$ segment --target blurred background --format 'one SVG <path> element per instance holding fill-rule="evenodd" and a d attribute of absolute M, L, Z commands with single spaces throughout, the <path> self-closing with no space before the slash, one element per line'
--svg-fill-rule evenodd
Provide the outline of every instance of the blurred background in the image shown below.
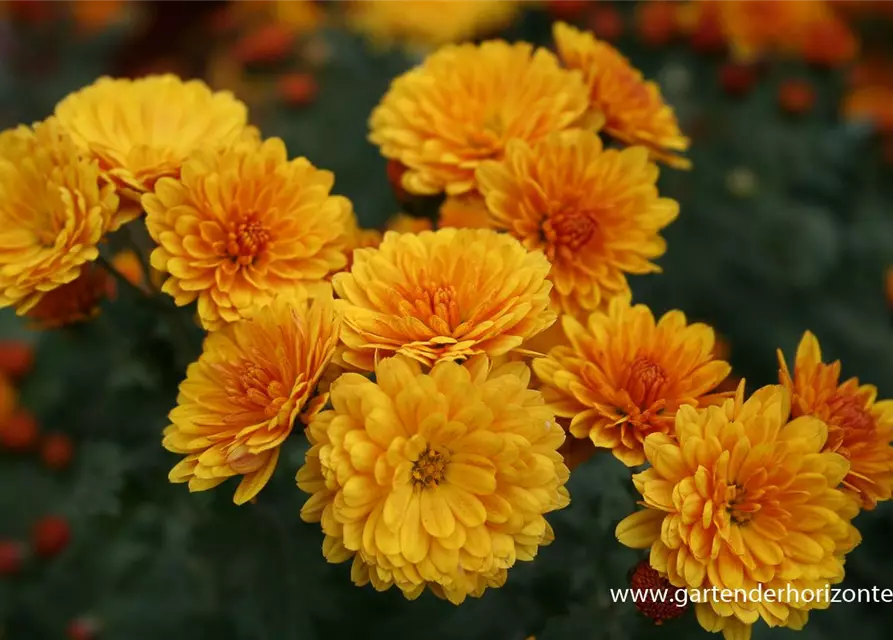
<path fill-rule="evenodd" d="M 892 2 L 637 2 L 578 1 L 304 2 L 33 1 L 0 2 L 0 124 L 5 128 L 46 118 L 60 99 L 104 74 L 129 77 L 166 72 L 202 78 L 214 88 L 231 90 L 250 106 L 252 122 L 267 136 L 281 136 L 291 151 L 336 174 L 335 192 L 350 197 L 363 226 L 381 228 L 398 212 L 425 216 L 438 203 L 401 197 L 389 180 L 385 161 L 366 139 L 368 116 L 392 80 L 442 43 L 498 37 L 550 46 L 550 23 L 559 18 L 587 28 L 614 45 L 660 87 L 692 141 L 693 171 L 662 170 L 661 190 L 681 203 L 681 217 L 664 232 L 670 250 L 660 261 L 664 274 L 631 278 L 635 298 L 660 312 L 676 307 L 716 328 L 737 377 L 747 377 L 749 389 L 777 380 L 776 347 L 791 357 L 804 329 L 817 333 L 828 359 L 842 359 L 844 374 L 878 385 L 881 397 L 893 397 L 893 18 Z M 183 372 L 172 363 L 150 313 L 121 291 L 94 322 L 57 331 L 35 332 L 4 310 L 0 318 L 0 640 L 109 639 L 306 640 L 331 637 L 406 638 L 706 638 L 691 613 L 658 628 L 630 605 L 611 604 L 608 589 L 623 587 L 639 555 L 614 541 L 614 524 L 635 507 L 628 470 L 609 456 L 598 456 L 573 472 L 571 507 L 550 517 L 558 539 L 533 562 L 512 569 L 506 586 L 456 608 L 427 594 L 415 602 L 350 585 L 348 567 L 325 564 L 318 527 L 299 522 L 303 498 L 290 475 L 303 459 L 303 437 L 290 438 L 276 477 L 253 506 L 233 507 L 228 491 L 191 495 L 165 478 L 174 458 L 160 447 L 160 434 Z M 856 520 L 865 541 L 848 557 L 845 587 L 893 588 L 893 506 L 886 504 Z M 757 629 L 754 637 L 889 639 L 893 605 L 841 604 L 813 615 L 804 632 Z"/>

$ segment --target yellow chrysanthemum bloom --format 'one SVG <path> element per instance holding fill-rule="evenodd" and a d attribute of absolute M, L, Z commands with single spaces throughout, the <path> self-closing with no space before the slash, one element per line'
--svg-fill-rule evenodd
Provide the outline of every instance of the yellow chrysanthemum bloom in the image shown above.
<path fill-rule="evenodd" d="M 478 192 L 472 192 L 459 196 L 446 197 L 439 210 L 438 228 L 444 228 L 448 227 L 477 229 L 480 228 L 493 228 L 486 202 Z"/>
<path fill-rule="evenodd" d="M 580 73 L 561 69 L 555 56 L 544 49 L 536 49 L 526 43 L 510 44 L 495 39 L 481 44 L 449 45 L 430 55 L 422 65 L 407 72 L 393 81 L 389 90 L 370 117 L 370 139 L 386 158 L 397 160 L 407 167 L 401 178 L 402 186 L 411 193 L 429 195 L 445 192 L 449 195 L 458 195 L 475 189 L 474 169 L 482 160 L 500 158 L 508 141 L 515 138 L 533 142 L 552 132 L 575 126 L 595 127 L 599 122 L 587 116 L 588 94 Z"/>
<path fill-rule="evenodd" d="M 190 492 L 212 489 L 234 475 L 243 476 L 234 496 L 234 503 L 242 504 L 254 497 L 267 483 L 277 464 L 280 446 L 289 435 L 302 409 L 308 405 L 302 419 L 308 421 L 327 401 L 324 394 L 307 403 L 336 348 L 340 321 L 335 314 L 331 298 L 308 299 L 301 296 L 280 296 L 252 318 L 233 323 L 207 337 L 200 358 L 187 368 L 187 377 L 180 385 L 177 406 L 169 414 L 170 424 L 164 431 L 163 445 L 167 450 L 187 456 L 170 471 L 169 480 L 175 483 L 188 483 Z"/>
<path fill-rule="evenodd" d="M 299 488 L 312 495 L 300 511 L 304 521 L 321 522 L 324 534 L 323 553 L 331 563 L 353 559 L 352 581 L 361 586 L 371 582 L 379 592 L 395 585 L 411 600 L 426 588 L 458 605 L 468 596 L 479 597 L 487 587 L 501 587 L 516 560 L 533 560 L 540 545 L 550 544 L 554 535 L 543 515 L 570 503 L 565 484 L 570 475 L 558 451 L 565 437 L 539 393 L 528 389 L 529 369 L 522 363 L 511 363 L 492 369 L 485 355 L 464 363 L 441 362 L 425 375 L 415 361 L 398 356 L 377 363 L 375 383 L 356 373 L 345 374 L 331 386 L 332 410 L 318 414 L 306 431 L 312 446 L 297 477 Z"/>
<path fill-rule="evenodd" d="M 121 194 L 138 204 L 141 194 L 152 190 L 156 181 L 163 176 L 178 176 L 183 162 L 194 150 L 211 145 L 224 147 L 234 143 L 246 134 L 247 107 L 228 92 L 212 92 L 207 85 L 198 80 L 184 81 L 172 74 L 149 76 L 135 80 L 102 77 L 91 85 L 69 95 L 56 106 L 56 114 L 60 122 L 82 149 L 98 160 L 101 168 L 119 187 Z M 138 213 L 138 207 L 130 207 L 129 211 Z"/>
<path fill-rule="evenodd" d="M 154 193 L 142 197 L 148 231 L 158 245 L 151 255 L 152 266 L 171 275 L 162 287 L 180 306 L 198 300 L 198 312 L 204 327 L 211 330 L 250 315 L 270 302 L 275 295 L 301 287 L 322 288 L 328 275 L 347 265 L 345 253 L 353 222 L 352 204 L 345 197 L 329 195 L 334 181 L 333 173 L 317 169 L 304 157 L 289 161 L 283 141 L 273 137 L 258 147 L 252 144 L 238 145 L 226 151 L 202 150 L 192 155 L 184 162 L 181 179 L 163 178 L 156 183 Z"/>
<path fill-rule="evenodd" d="M 655 158 L 675 168 L 688 169 L 691 165 L 689 161 L 675 154 L 687 150 L 691 141 L 682 134 L 672 108 L 665 103 L 657 83 L 643 79 L 641 72 L 634 68 L 627 59 L 608 43 L 597 40 L 591 32 L 584 32 L 559 21 L 552 29 L 561 60 L 569 68 L 583 71 L 588 86 L 592 107 L 602 112 L 605 118 L 604 132 L 626 144 L 647 146 Z"/>
<path fill-rule="evenodd" d="M 375 46 L 386 46 L 402 43 L 414 48 L 422 48 L 459 42 L 494 33 L 509 25 L 519 10 L 519 2 L 507 0 L 452 0 L 448 2 L 428 0 L 405 0 L 398 2 L 383 0 L 365 0 L 347 3 L 347 20 L 350 27 L 366 35 Z"/>
<path fill-rule="evenodd" d="M 730 373 L 730 365 L 713 357 L 714 332 L 710 327 L 700 323 L 686 324 L 686 316 L 679 310 L 669 311 L 656 322 L 651 310 L 645 305 L 630 305 L 628 297 L 621 296 L 612 300 L 606 312 L 591 313 L 585 326 L 570 315 L 562 315 L 562 325 L 569 344 L 552 349 L 547 357 L 533 360 L 534 371 L 546 386 L 545 396 L 558 417 L 571 418 L 570 432 L 577 438 L 590 438 L 596 447 L 607 448 L 628 467 L 644 463 L 643 441 L 650 433 L 670 433 L 677 410 L 686 405 L 697 406 L 714 402 L 719 398 L 709 393 Z"/>
<path fill-rule="evenodd" d="M 768 625 L 800 629 L 806 622 L 809 609 L 827 607 L 828 601 L 815 601 L 815 592 L 843 579 L 843 556 L 859 543 L 859 533 L 850 523 L 858 507 L 837 487 L 848 471 L 848 462 L 839 454 L 823 451 L 828 427 L 816 418 L 804 417 L 789 421 L 790 395 L 780 385 L 761 388 L 745 402 L 741 383 L 736 397 L 721 405 L 698 410 L 688 405 L 679 409 L 672 434 L 654 433 L 645 438 L 645 454 L 652 467 L 632 478 L 647 507 L 618 523 L 616 534 L 621 543 L 631 548 L 650 549 L 650 565 L 675 586 L 687 589 L 701 625 L 710 632 L 722 631 L 726 640 L 748 640 L 752 625 L 762 618 Z M 776 595 L 753 600 L 736 597 L 730 602 L 713 598 L 712 589 L 774 590 Z M 796 595 L 809 589 L 811 598 Z"/>
<path fill-rule="evenodd" d="M 117 228 L 122 221 L 117 213 L 119 202 L 114 186 L 101 181 L 98 165 L 81 157 L 77 148 L 55 119 L 51 118 L 30 128 L 23 126 L 0 133 L 0 268 L 0 307 L 15 307 L 18 314 L 25 314 L 37 304 L 45 294 L 76 279 L 84 265 L 99 257 L 98 245 L 106 233 Z"/>
<path fill-rule="evenodd" d="M 552 264 L 553 299 L 564 312 L 576 315 L 597 309 L 602 301 L 629 291 L 625 273 L 641 274 L 661 271 L 651 260 L 665 253 L 666 243 L 658 233 L 678 216 L 679 206 L 674 200 L 659 197 L 656 184 L 659 173 L 657 166 L 649 161 L 647 149 L 640 146 L 619 151 L 614 149 L 604 150 L 598 135 L 591 131 L 573 130 L 554 134 L 530 147 L 522 140 L 509 141 L 504 160 L 483 162 L 476 172 L 479 187 L 485 198 L 495 228 L 509 231 L 529 250 L 542 249 Z"/>
<path fill-rule="evenodd" d="M 792 413 L 795 417 L 805 415 L 816 416 L 828 425 L 828 437 L 823 450 L 839 453 L 849 461 L 850 469 L 844 481 L 845 487 L 856 494 L 863 509 L 873 510 L 879 501 L 891 500 L 893 485 L 893 400 L 876 401 L 877 389 L 874 385 L 860 385 L 858 378 L 851 378 L 840 384 L 841 365 L 839 361 L 824 365 L 818 340 L 811 332 L 806 332 L 798 347 L 792 377 L 780 349 L 778 355 L 780 366 L 780 380 L 792 394 Z"/>
<path fill-rule="evenodd" d="M 549 300 L 551 284 L 546 278 L 550 267 L 543 253 L 526 251 L 513 237 L 490 230 L 443 229 L 415 234 L 387 233 L 379 249 L 359 249 L 354 252 L 354 263 L 350 272 L 337 274 L 333 279 L 334 288 L 342 299 L 335 302 L 345 315 L 341 339 L 348 349 L 341 355 L 346 363 L 366 371 L 372 370 L 375 358 L 400 353 L 429 366 L 441 361 L 462 359 L 479 354 L 500 356 L 520 346 L 523 341 L 551 325 L 556 317 Z"/>

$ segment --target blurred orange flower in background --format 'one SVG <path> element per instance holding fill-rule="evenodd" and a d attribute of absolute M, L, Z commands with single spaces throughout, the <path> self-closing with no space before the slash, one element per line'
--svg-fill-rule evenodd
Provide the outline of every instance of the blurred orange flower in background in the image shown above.
<path fill-rule="evenodd" d="M 116 283 L 104 268 L 89 262 L 82 267 L 81 271 L 76 279 L 45 294 L 37 304 L 25 314 L 34 328 L 51 329 L 88 321 L 99 313 L 99 305 L 103 300 L 114 297 L 116 293 Z"/>
<path fill-rule="evenodd" d="M 463 228 L 493 228 L 487 205 L 480 193 L 476 192 L 471 192 L 460 196 L 450 196 L 445 199 L 439 210 L 438 228 L 448 227 Z"/>

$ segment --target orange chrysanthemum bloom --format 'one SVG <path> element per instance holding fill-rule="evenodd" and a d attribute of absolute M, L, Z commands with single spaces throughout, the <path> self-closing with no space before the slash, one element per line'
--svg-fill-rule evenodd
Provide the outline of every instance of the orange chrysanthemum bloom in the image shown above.
<path fill-rule="evenodd" d="M 344 314 L 344 326 L 341 338 L 347 348 L 343 355 L 344 362 L 364 370 L 372 370 L 375 358 L 400 353 L 429 366 L 437 362 L 467 358 L 475 354 L 502 355 L 520 346 L 524 340 L 540 332 L 555 321 L 556 313 L 550 309 L 549 292 L 552 284 L 546 279 L 550 266 L 543 253 L 526 251 L 513 237 L 490 230 L 443 229 L 415 234 L 386 233 L 384 241 L 378 249 L 359 249 L 354 252 L 354 264 L 350 272 L 337 274 L 333 279 L 334 288 L 342 300 L 335 301 Z"/>
<path fill-rule="evenodd" d="M 102 77 L 89 86 L 69 95 L 56 106 L 56 114 L 61 124 L 81 148 L 99 161 L 100 167 L 119 187 L 121 194 L 138 204 L 141 194 L 151 191 L 156 181 L 163 176 L 177 177 L 184 161 L 192 152 L 209 144 L 223 147 L 234 143 L 247 133 L 247 107 L 228 92 L 212 92 L 203 82 L 196 80 L 186 82 L 173 75 L 154 75 L 135 80 Z M 134 215 L 139 212 L 138 207 L 130 207 L 129 211 Z"/>
<path fill-rule="evenodd" d="M 345 374 L 332 385 L 332 410 L 320 413 L 305 430 L 312 446 L 296 479 L 300 488 L 311 495 L 300 513 L 306 522 L 321 522 L 324 534 L 323 553 L 331 563 L 353 559 L 352 581 L 360 586 L 370 583 L 380 592 L 396 585 L 408 599 L 415 599 L 426 588 L 456 604 L 505 583 L 507 571 L 519 560 L 532 561 L 541 545 L 549 544 L 555 535 L 543 515 L 566 506 L 570 499 L 564 486 L 570 475 L 558 451 L 565 437 L 539 393 L 528 389 L 530 370 L 521 362 L 492 368 L 486 356 L 478 356 L 463 364 L 441 361 L 426 375 L 415 361 L 398 356 L 377 363 L 374 382 L 356 373 Z"/>
<path fill-rule="evenodd" d="M 742 382 L 734 399 L 700 410 L 688 405 L 679 409 L 671 433 L 653 433 L 644 440 L 644 451 L 651 468 L 632 477 L 646 509 L 632 514 L 618 524 L 616 534 L 622 544 L 637 549 L 650 549 L 650 564 L 674 586 L 687 589 L 701 625 L 712 633 L 722 631 L 726 640 L 750 640 L 752 625 L 761 619 L 772 627 L 803 628 L 810 609 L 828 607 L 828 600 L 815 596 L 829 585 L 843 580 L 845 556 L 860 540 L 858 531 L 849 523 L 859 510 L 838 486 L 848 470 L 848 462 L 837 453 L 822 452 L 828 427 L 816 418 L 802 417 L 789 421 L 790 395 L 782 386 L 763 387 L 744 402 Z M 759 589 L 777 597 L 725 599 L 712 589 L 749 593 Z"/>
<path fill-rule="evenodd" d="M 576 315 L 598 308 L 602 301 L 629 290 L 625 274 L 659 272 L 659 267 L 650 261 L 666 252 L 666 244 L 658 233 L 678 216 L 679 206 L 674 200 L 659 197 L 656 184 L 659 172 L 656 165 L 648 161 L 648 151 L 643 147 L 604 150 L 598 135 L 590 131 L 575 130 L 554 134 L 531 147 L 521 140 L 509 142 L 504 160 L 482 163 L 475 174 L 495 228 L 508 230 L 529 250 L 543 249 L 552 264 L 553 299 L 564 312 Z"/>
<path fill-rule="evenodd" d="M 558 21 L 552 29 L 561 60 L 568 68 L 582 70 L 589 88 L 589 98 L 593 108 L 602 112 L 605 118 L 604 132 L 626 144 L 647 146 L 655 158 L 675 168 L 688 169 L 692 163 L 676 154 L 687 150 L 691 141 L 682 134 L 672 108 L 664 102 L 658 85 L 652 81 L 645 81 L 639 71 L 611 45 L 596 39 L 592 33 L 582 31 Z"/>
<path fill-rule="evenodd" d="M 388 46 L 399 42 L 415 48 L 422 48 L 458 42 L 493 33 L 510 24 L 520 8 L 518 2 L 510 0 L 452 0 L 448 2 L 429 0 L 404 0 L 400 2 L 385 0 L 364 0 L 347 4 L 347 21 L 352 28 L 366 35 L 375 46 Z"/>
<path fill-rule="evenodd" d="M 51 118 L 30 128 L 23 126 L 0 133 L 0 287 L 0 307 L 15 307 L 19 315 L 29 312 L 49 292 L 76 279 L 84 265 L 99 257 L 98 245 L 105 235 L 119 226 L 123 220 L 117 215 L 119 200 L 112 185 L 102 182 L 97 164 L 82 158 L 73 142 L 63 131 L 55 119 Z"/>
<path fill-rule="evenodd" d="M 90 262 L 83 266 L 80 274 L 76 279 L 45 294 L 37 304 L 27 312 L 26 316 L 34 327 L 42 329 L 52 329 L 88 321 L 99 314 L 99 305 L 103 300 L 114 297 L 116 293 L 115 280 L 102 268 Z"/>
<path fill-rule="evenodd" d="M 481 195 L 475 191 L 459 196 L 446 197 L 439 210 L 438 228 L 444 228 L 448 227 L 478 229 L 483 228 L 493 228 L 486 203 Z"/>
<path fill-rule="evenodd" d="M 630 467 L 644 463 L 643 441 L 650 433 L 670 433 L 676 412 L 684 405 L 701 406 L 717 401 L 718 397 L 708 394 L 731 372 L 728 363 L 713 358 L 714 332 L 708 326 L 698 323 L 687 325 L 685 315 L 677 310 L 667 312 L 657 323 L 649 308 L 642 304 L 631 306 L 627 297 L 618 297 L 611 301 L 607 312 L 596 312 L 590 315 L 585 326 L 569 315 L 562 316 L 562 325 L 570 346 L 557 346 L 546 357 L 534 360 L 533 369 L 547 387 L 546 398 L 558 417 L 572 418 L 569 431 L 577 438 L 590 438 L 597 447 L 610 449 L 614 456 Z"/>
<path fill-rule="evenodd" d="M 328 275 L 347 265 L 346 249 L 353 218 L 352 204 L 345 197 L 329 195 L 334 181 L 333 173 L 315 168 L 305 157 L 289 161 L 283 141 L 273 137 L 258 147 L 252 144 L 238 145 L 224 152 L 201 150 L 184 162 L 181 179 L 163 178 L 157 182 L 154 193 L 143 196 L 148 231 L 159 246 L 151 253 L 151 266 L 170 275 L 162 287 L 180 306 L 198 300 L 198 312 L 204 327 L 211 330 L 250 315 L 270 302 L 275 295 L 302 287 L 322 288 Z"/>
<path fill-rule="evenodd" d="M 169 415 L 171 423 L 164 431 L 163 446 L 169 451 L 187 456 L 170 471 L 169 480 L 175 483 L 188 482 L 190 492 L 212 489 L 234 475 L 243 476 L 234 496 L 234 503 L 242 504 L 254 497 L 267 483 L 277 464 L 280 446 L 290 434 L 296 419 L 306 404 L 305 421 L 322 408 L 327 398 L 323 394 L 308 402 L 337 345 L 339 321 L 334 312 L 331 298 L 319 298 L 310 302 L 302 296 L 279 296 L 253 318 L 233 323 L 207 337 L 201 357 L 187 368 L 187 377 L 180 385 L 177 406 Z"/>
<path fill-rule="evenodd" d="M 844 481 L 845 487 L 857 495 L 862 508 L 869 510 L 874 509 L 879 501 L 891 500 L 893 485 L 893 400 L 876 401 L 877 389 L 872 385 L 860 385 L 856 377 L 839 384 L 841 365 L 839 360 L 829 364 L 823 363 L 819 342 L 812 333 L 806 331 L 798 347 L 792 377 L 780 349 L 778 355 L 780 366 L 780 380 L 792 393 L 793 416 L 811 415 L 819 418 L 828 425 L 828 435 L 824 450 L 839 453 L 849 461 L 850 467 Z"/>
<path fill-rule="evenodd" d="M 422 65 L 407 72 L 393 81 L 389 90 L 370 117 L 370 141 L 379 146 L 384 157 L 397 160 L 408 168 L 402 176 L 402 186 L 411 193 L 429 195 L 445 192 L 449 195 L 458 195 L 475 189 L 474 170 L 482 160 L 500 158 L 508 141 L 515 138 L 533 142 L 552 132 L 575 126 L 595 126 L 598 122 L 587 117 L 588 95 L 580 73 L 561 69 L 555 56 L 544 49 L 536 49 L 526 43 L 510 44 L 495 39 L 478 45 L 469 44 L 444 47 L 428 57 Z"/>

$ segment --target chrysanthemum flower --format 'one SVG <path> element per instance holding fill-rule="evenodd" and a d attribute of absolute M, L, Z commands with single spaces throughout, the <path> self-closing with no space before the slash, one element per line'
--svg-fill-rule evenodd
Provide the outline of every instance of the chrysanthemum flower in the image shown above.
<path fill-rule="evenodd" d="M 147 228 L 158 246 L 151 255 L 152 266 L 171 275 L 162 287 L 180 306 L 198 300 L 198 311 L 203 325 L 211 330 L 252 314 L 279 293 L 302 287 L 319 288 L 327 276 L 348 264 L 345 252 L 353 215 L 351 203 L 344 197 L 329 195 L 334 181 L 333 173 L 317 169 L 304 158 L 289 161 L 283 141 L 273 137 L 258 147 L 250 144 L 238 145 L 222 153 L 204 149 L 186 159 L 180 179 L 162 178 L 156 183 L 154 193 L 143 196 Z"/>
<path fill-rule="evenodd" d="M 649 161 L 647 149 L 639 146 L 622 150 L 604 150 L 598 135 L 590 131 L 575 130 L 555 134 L 531 146 L 520 140 L 509 142 L 504 160 L 483 162 L 475 173 L 495 228 L 508 230 L 530 250 L 543 249 L 553 266 L 549 276 L 554 285 L 553 298 L 563 311 L 575 315 L 598 308 L 602 300 L 629 291 L 625 273 L 660 272 L 659 267 L 650 261 L 666 252 L 666 244 L 658 232 L 676 218 L 680 209 L 674 200 L 659 197 L 656 185 L 659 172 L 657 166 Z"/>
<path fill-rule="evenodd" d="M 413 194 L 431 195 L 445 191 L 449 195 L 458 195 L 475 189 L 474 170 L 482 160 L 500 158 L 508 141 L 515 138 L 533 142 L 552 132 L 575 126 L 596 126 L 597 122 L 587 116 L 588 94 L 580 73 L 561 69 L 554 55 L 544 49 L 536 49 L 526 43 L 511 44 L 497 40 L 475 45 L 446 46 L 428 57 L 422 65 L 407 72 L 393 81 L 389 90 L 370 117 L 370 141 L 379 146 L 384 157 L 398 160 L 408 168 L 402 176 L 402 186 Z"/>
<path fill-rule="evenodd" d="M 792 413 L 795 417 L 805 415 L 814 416 L 828 424 L 828 435 L 824 450 L 839 453 L 849 461 L 850 467 L 844 482 L 845 487 L 857 495 L 862 508 L 869 510 L 874 509 L 878 501 L 890 500 L 893 489 L 893 400 L 876 401 L 877 389 L 872 385 L 860 385 L 857 378 L 851 378 L 840 384 L 841 363 L 837 361 L 830 364 L 823 363 L 819 342 L 812 333 L 806 331 L 798 347 L 792 377 L 780 349 L 778 355 L 780 366 L 780 380 L 792 394 Z"/>
<path fill-rule="evenodd" d="M 201 81 L 193 80 L 186 82 L 173 75 L 153 75 L 136 80 L 102 77 L 89 86 L 69 95 L 56 106 L 56 114 L 61 124 L 81 148 L 99 161 L 100 167 L 119 187 L 121 194 L 138 204 L 141 194 L 151 191 L 156 181 L 163 176 L 178 176 L 184 160 L 194 151 L 210 144 L 223 147 L 236 142 L 246 133 L 247 107 L 228 92 L 213 92 Z M 138 211 L 137 207 L 130 207 L 130 211 Z"/>
<path fill-rule="evenodd" d="M 570 345 L 555 347 L 547 357 L 534 360 L 533 369 L 548 388 L 544 394 L 557 416 L 571 418 L 570 432 L 577 438 L 590 438 L 597 447 L 610 449 L 614 456 L 630 467 L 644 463 L 643 441 L 650 433 L 670 433 L 676 412 L 684 405 L 698 406 L 717 401 L 710 393 L 731 371 L 728 363 L 713 358 L 714 335 L 711 328 L 701 323 L 686 324 L 685 314 L 677 310 L 668 312 L 656 322 L 649 308 L 641 304 L 630 306 L 628 298 L 618 297 L 611 302 L 607 311 L 591 313 L 585 326 L 569 315 L 562 316 L 562 325 Z"/>
<path fill-rule="evenodd" d="M 115 281 L 105 270 L 94 263 L 87 263 L 82 267 L 81 272 L 76 279 L 45 294 L 36 305 L 27 312 L 26 316 L 34 327 L 42 329 L 52 329 L 88 321 L 98 315 L 100 302 L 108 298 L 113 298 L 116 293 Z"/>
<path fill-rule="evenodd" d="M 30 128 L 22 126 L 0 133 L 0 237 L 0 308 L 14 306 L 20 315 L 34 307 L 45 294 L 76 279 L 85 263 L 95 260 L 99 254 L 97 246 L 107 232 L 116 229 L 122 220 L 116 215 L 119 202 L 114 186 L 102 182 L 97 164 L 82 158 L 73 142 L 62 130 L 54 118 Z"/>
<path fill-rule="evenodd" d="M 543 515 L 570 503 L 565 484 L 570 474 L 557 451 L 565 437 L 539 393 L 528 389 L 530 372 L 524 363 L 510 363 L 494 369 L 484 355 L 464 363 L 441 362 L 425 375 L 415 361 L 398 356 L 377 363 L 375 383 L 356 373 L 345 374 L 331 386 L 332 410 L 318 414 L 306 431 L 312 446 L 296 479 L 300 488 L 312 496 L 300 511 L 304 521 L 321 523 L 324 534 L 323 553 L 331 563 L 353 559 L 352 581 L 361 586 L 370 582 L 379 592 L 396 584 L 409 600 L 418 596 L 426 588 L 458 605 L 468 596 L 479 597 L 487 587 L 500 587 L 516 560 L 533 560 L 540 546 L 550 543 L 554 535 Z"/>
<path fill-rule="evenodd" d="M 310 301 L 300 296 L 279 296 L 253 318 L 233 323 L 207 337 L 201 357 L 187 368 L 187 376 L 180 386 L 177 407 L 168 415 L 171 423 L 164 431 L 163 445 L 167 450 L 187 456 L 170 471 L 169 480 L 175 483 L 188 483 L 190 492 L 212 489 L 234 475 L 243 476 L 234 496 L 234 503 L 242 504 L 254 497 L 266 484 L 274 471 L 279 455 L 279 447 L 290 434 L 296 419 L 307 404 L 302 420 L 306 421 L 325 405 L 326 397 L 322 395 L 307 403 L 337 344 L 339 321 L 334 312 L 331 298 L 321 298 Z"/>
<path fill-rule="evenodd" d="M 556 317 L 549 300 L 548 262 L 541 252 L 527 252 L 513 237 L 490 230 L 443 229 L 415 234 L 386 233 L 384 241 L 378 249 L 359 249 L 354 252 L 354 263 L 350 272 L 337 274 L 333 279 L 334 288 L 342 300 L 336 301 L 345 316 L 341 338 L 348 349 L 343 355 L 344 362 L 364 370 L 372 370 L 374 359 L 400 353 L 429 366 L 441 361 L 463 359 L 478 354 L 503 355 L 552 324 Z"/>
<path fill-rule="evenodd" d="M 828 427 L 816 418 L 804 417 L 789 421 L 790 395 L 780 386 L 763 387 L 744 402 L 742 383 L 735 398 L 700 410 L 688 405 L 678 410 L 672 433 L 654 433 L 645 438 L 645 454 L 652 467 L 632 477 L 636 488 L 642 496 L 646 508 L 620 521 L 615 532 L 621 543 L 631 548 L 650 549 L 650 565 L 675 586 L 687 588 L 701 624 L 707 631 L 722 632 L 727 640 L 750 639 L 752 624 L 762 618 L 768 625 L 800 629 L 806 622 L 809 609 L 826 607 L 828 602 L 787 594 L 788 587 L 797 594 L 811 589 L 811 594 L 843 579 L 843 556 L 859 542 L 859 533 L 849 522 L 859 509 L 838 487 L 848 470 L 848 462 L 839 454 L 823 451 Z M 735 590 L 781 590 L 777 599 L 720 601 L 711 594 L 712 588 Z"/>
<path fill-rule="evenodd" d="M 398 213 L 387 221 L 386 227 L 388 231 L 394 231 L 398 233 L 419 233 L 423 231 L 431 230 L 433 227 L 432 221 L 428 218 L 412 216 L 404 213 Z"/>
<path fill-rule="evenodd" d="M 475 191 L 464 195 L 447 197 L 442 204 L 439 210 L 438 228 L 450 227 L 475 229 L 480 228 L 493 228 L 486 203 L 481 195 Z"/>
<path fill-rule="evenodd" d="M 688 150 L 690 140 L 682 134 L 672 108 L 664 102 L 658 84 L 643 79 L 642 74 L 612 46 L 596 39 L 590 32 L 584 32 L 559 21 L 552 29 L 561 60 L 568 68 L 582 70 L 587 83 L 592 107 L 602 112 L 605 118 L 604 132 L 627 144 L 646 146 L 656 158 L 675 168 L 688 169 L 691 165 L 689 161 L 675 154 Z"/>
<path fill-rule="evenodd" d="M 491 34 L 507 26 L 518 12 L 520 3 L 509 0 L 493 0 L 482 2 L 475 0 L 452 0 L 448 2 L 425 0 L 407 0 L 397 3 L 386 0 L 365 0 L 347 3 L 347 21 L 352 28 L 366 35 L 375 46 L 385 46 L 400 43 L 417 48 L 442 45 L 469 40 L 478 36 Z"/>

